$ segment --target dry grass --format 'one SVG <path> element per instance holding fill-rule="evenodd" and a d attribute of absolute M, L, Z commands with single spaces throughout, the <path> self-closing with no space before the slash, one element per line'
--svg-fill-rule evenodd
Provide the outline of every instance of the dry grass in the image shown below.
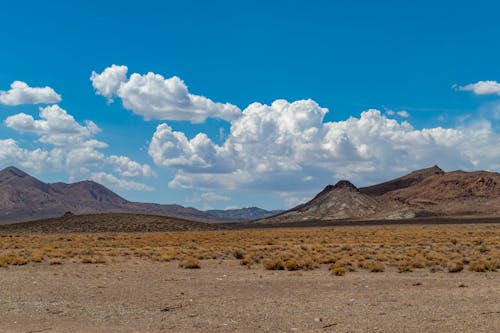
<path fill-rule="evenodd" d="M 377 272 L 391 269 L 404 273 L 420 269 L 439 271 L 459 272 L 465 269 L 477 272 L 494 271 L 500 268 L 500 225 L 449 225 L 445 226 L 392 226 L 286 229 L 188 232 L 153 233 L 120 233 L 25 235 L 0 235 L 0 267 L 33 263 L 59 264 L 63 263 L 96 263 L 105 264 L 111 261 L 127 260 L 132 258 L 162 262 L 179 261 L 181 268 L 199 268 L 201 261 L 210 259 L 225 260 L 236 260 L 245 267 L 251 268 L 258 264 L 269 270 L 310 270 L 329 264 L 333 275 L 342 275 L 349 271 L 362 270 Z"/>

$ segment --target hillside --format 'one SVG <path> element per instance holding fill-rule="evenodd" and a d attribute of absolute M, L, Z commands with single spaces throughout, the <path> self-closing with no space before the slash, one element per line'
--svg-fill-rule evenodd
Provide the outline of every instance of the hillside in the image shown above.
<path fill-rule="evenodd" d="M 61 216 L 68 211 L 74 214 L 118 213 L 126 213 L 160 215 L 205 222 L 218 222 L 220 219 L 201 211 L 176 205 L 166 205 L 131 202 L 126 200 L 105 187 L 93 181 L 85 181 L 69 184 L 59 182 L 51 184 L 45 183 L 14 167 L 9 167 L 0 171 L 0 224 L 17 222 Z"/>
<path fill-rule="evenodd" d="M 14 233 L 45 233 L 49 234 L 58 233 L 74 233 L 117 232 L 161 232 L 184 231 L 216 230 L 221 228 L 217 225 L 162 216 L 158 216 L 137 214 L 113 213 L 106 214 L 70 215 L 56 218 L 52 218 L 6 225 L 0 225 L 0 234 L 5 233 L 11 234 Z"/>
<path fill-rule="evenodd" d="M 374 185 L 358 189 L 348 181 L 340 181 L 335 186 L 329 185 L 311 200 L 274 217 L 263 219 L 258 223 L 281 223 L 305 221 L 323 221 L 345 219 L 402 219 L 437 216 L 444 217 L 500 217 L 500 173 L 481 171 L 467 172 L 461 171 L 445 172 L 437 166 L 433 167 L 416 171 L 398 178 Z"/>

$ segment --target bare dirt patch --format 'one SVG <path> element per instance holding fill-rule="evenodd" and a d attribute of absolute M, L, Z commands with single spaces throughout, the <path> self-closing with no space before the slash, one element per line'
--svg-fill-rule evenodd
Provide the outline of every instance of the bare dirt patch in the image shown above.
<path fill-rule="evenodd" d="M 44 264 L 10 267 L 0 271 L 1 288 L 0 293 L 0 326 L 3 332 L 237 332 L 494 332 L 500 325 L 500 278 L 498 273 L 482 273 L 464 272 L 453 274 L 443 272 L 431 273 L 426 270 L 415 271 L 410 274 L 400 274 L 392 270 L 377 274 L 359 270 L 342 277 L 329 275 L 325 267 L 307 272 L 269 271 L 260 267 L 249 270 L 241 267 L 237 260 L 205 260 L 202 269 L 189 270 L 178 267 L 177 263 L 156 263 L 140 260 L 129 260 L 122 262 L 102 265 L 70 264 L 56 266 Z"/>

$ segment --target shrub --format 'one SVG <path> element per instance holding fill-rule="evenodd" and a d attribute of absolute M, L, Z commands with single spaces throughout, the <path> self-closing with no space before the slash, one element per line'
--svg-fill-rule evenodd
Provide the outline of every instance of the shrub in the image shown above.
<path fill-rule="evenodd" d="M 101 253 L 95 258 L 94 262 L 97 263 L 103 264 L 108 262 L 107 261 L 106 257 L 102 254 Z"/>
<path fill-rule="evenodd" d="M 52 258 L 49 262 L 50 265 L 61 265 L 63 263 L 61 258 Z"/>
<path fill-rule="evenodd" d="M 487 263 L 481 260 L 477 261 L 474 261 L 469 264 L 469 269 L 470 271 L 479 272 L 486 272 L 488 268 L 487 265 Z"/>
<path fill-rule="evenodd" d="M 38 263 L 42 262 L 44 258 L 44 251 L 42 250 L 35 250 L 31 252 L 29 259 L 30 261 Z"/>
<path fill-rule="evenodd" d="M 452 262 L 448 264 L 448 272 L 452 273 L 461 272 L 463 269 L 463 264 L 460 262 Z"/>
<path fill-rule="evenodd" d="M 186 269 L 199 269 L 200 267 L 200 265 L 199 260 L 193 257 L 187 257 L 179 263 L 179 266 Z"/>
<path fill-rule="evenodd" d="M 84 256 L 81 261 L 83 263 L 93 263 L 93 261 L 92 257 L 88 256 Z"/>
<path fill-rule="evenodd" d="M 330 268 L 331 272 L 332 275 L 337 276 L 344 276 L 346 272 L 344 268 L 345 267 L 338 266 L 334 266 Z"/>
<path fill-rule="evenodd" d="M 233 254 L 236 260 L 237 259 L 243 259 L 245 255 L 244 256 L 244 252 L 239 249 L 235 249 L 237 250 L 234 250 Z"/>
<path fill-rule="evenodd" d="M 385 265 L 383 263 L 379 262 L 374 262 L 376 263 L 373 263 L 370 269 L 371 272 L 384 272 L 385 270 Z"/>
<path fill-rule="evenodd" d="M 246 258 L 241 260 L 240 261 L 240 265 L 244 266 L 248 266 L 246 267 L 251 268 L 252 262 L 250 259 Z"/>
<path fill-rule="evenodd" d="M 279 259 L 267 259 L 263 261 L 264 268 L 268 270 L 284 270 L 285 266 L 283 260 Z"/>

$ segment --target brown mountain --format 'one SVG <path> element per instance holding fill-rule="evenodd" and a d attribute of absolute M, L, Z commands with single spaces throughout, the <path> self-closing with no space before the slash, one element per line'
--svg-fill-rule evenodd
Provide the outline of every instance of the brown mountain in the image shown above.
<path fill-rule="evenodd" d="M 481 171 L 469 172 L 459 171 L 445 172 L 437 166 L 415 171 L 399 178 L 371 186 L 358 189 L 348 181 L 341 181 L 334 186 L 330 185 L 308 202 L 276 216 L 259 221 L 263 223 L 274 223 L 347 219 L 402 219 L 418 217 L 443 216 L 454 217 L 500 217 L 500 174 L 492 172 Z"/>
<path fill-rule="evenodd" d="M 311 200 L 290 210 L 265 220 L 273 221 L 274 223 L 303 221 L 308 220 L 327 220 L 336 219 L 359 218 L 372 215 L 376 212 L 378 202 L 370 196 L 362 193 L 353 184 L 348 181 L 343 180 L 334 185 L 328 185 L 318 194 Z"/>
<path fill-rule="evenodd" d="M 84 181 L 71 184 L 61 183 L 47 184 L 14 167 L 9 167 L 0 171 L 0 224 L 25 221 L 60 216 L 67 212 L 75 214 L 116 213 L 129 213 L 159 215 L 168 216 L 204 222 L 215 222 L 220 219 L 193 208 L 188 208 L 177 205 L 166 205 L 131 202 L 126 200 L 105 187 L 93 181 Z"/>

